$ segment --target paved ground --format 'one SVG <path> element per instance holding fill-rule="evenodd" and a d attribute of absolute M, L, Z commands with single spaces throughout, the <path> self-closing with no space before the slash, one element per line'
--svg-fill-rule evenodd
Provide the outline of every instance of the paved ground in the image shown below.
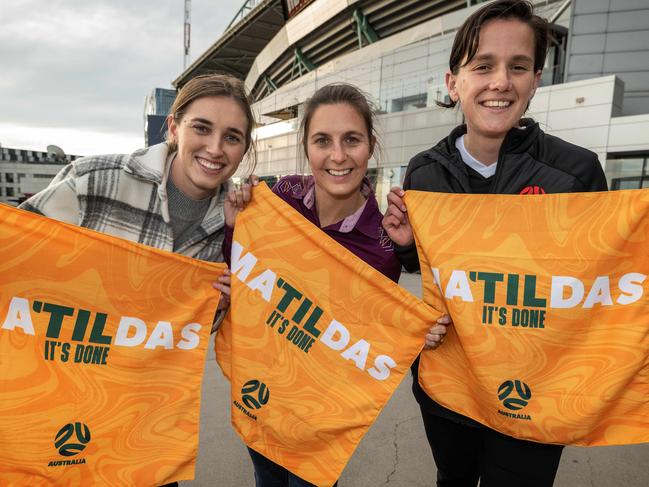
<path fill-rule="evenodd" d="M 374 487 L 378 486 L 407 487 L 434 486 L 436 472 L 415 401 L 410 392 L 410 376 L 403 382 L 364 439 L 344 471 L 340 483 L 340 487 Z M 200 448 L 195 481 L 182 483 L 182 487 L 254 487 L 252 466 L 245 448 L 230 426 L 229 417 L 229 385 L 222 376 L 214 359 L 214 351 L 210 350 L 203 387 Z M 566 448 L 555 483 L 555 487 L 649 487 L 649 444 L 628 447 Z M 420 295 L 419 276 L 403 274 L 401 284 L 415 294 Z"/>

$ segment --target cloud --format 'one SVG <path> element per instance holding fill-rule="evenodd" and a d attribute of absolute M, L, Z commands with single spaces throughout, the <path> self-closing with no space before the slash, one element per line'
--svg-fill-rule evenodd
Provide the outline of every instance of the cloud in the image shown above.
<path fill-rule="evenodd" d="M 130 134 L 143 142 L 143 117 L 144 97 L 155 87 L 171 87 L 171 81 L 182 72 L 183 54 L 183 22 L 184 2 L 180 0 L 49 0 L 19 0 L 3 3 L 3 25 L 0 31 L 0 57 L 3 61 L 3 73 L 0 79 L 0 104 L 3 108 L 3 120 L 25 130 L 30 127 L 88 131 L 100 134 Z M 240 6 L 240 1 L 194 0 L 192 4 L 192 59 L 196 58 L 215 41 Z M 6 129 L 0 135 L 0 142 L 8 146 Z M 55 132 L 59 137 L 69 132 Z"/>
<path fill-rule="evenodd" d="M 31 150 L 45 151 L 47 146 L 51 144 L 59 145 L 67 154 L 78 155 L 87 155 L 109 153 L 130 153 L 142 147 L 142 137 L 138 134 L 115 132 L 85 130 L 65 128 L 39 127 L 0 123 L 0 139 L 3 143 L 3 146 Z M 13 141 L 10 145 L 4 142 L 9 140 Z"/>

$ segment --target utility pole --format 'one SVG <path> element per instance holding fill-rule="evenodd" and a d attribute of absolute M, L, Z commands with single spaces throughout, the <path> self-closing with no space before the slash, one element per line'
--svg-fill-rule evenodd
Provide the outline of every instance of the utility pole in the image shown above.
<path fill-rule="evenodd" d="M 189 64 L 190 56 L 190 50 L 191 28 L 191 0 L 185 0 L 184 15 L 184 70 L 186 70 Z"/>

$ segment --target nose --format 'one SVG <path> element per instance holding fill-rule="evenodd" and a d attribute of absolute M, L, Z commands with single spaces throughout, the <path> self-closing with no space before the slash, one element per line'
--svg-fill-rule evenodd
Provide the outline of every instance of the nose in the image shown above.
<path fill-rule="evenodd" d="M 207 142 L 206 146 L 206 150 L 210 157 L 220 157 L 223 153 L 223 141 L 221 136 L 217 134 L 213 134 Z"/>
<path fill-rule="evenodd" d="M 345 162 L 346 158 L 346 154 L 343 145 L 340 141 L 335 141 L 332 145 L 330 156 L 330 160 L 335 163 L 341 163 Z"/>
<path fill-rule="evenodd" d="M 511 84 L 510 73 L 507 67 L 503 66 L 493 71 L 493 76 L 490 83 L 490 89 L 497 91 L 507 91 L 511 89 Z"/>

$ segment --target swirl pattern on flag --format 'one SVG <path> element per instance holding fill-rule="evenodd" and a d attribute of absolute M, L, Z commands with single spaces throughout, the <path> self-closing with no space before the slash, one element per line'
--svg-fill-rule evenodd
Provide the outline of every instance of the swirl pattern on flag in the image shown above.
<path fill-rule="evenodd" d="M 461 195 L 408 191 L 405 200 L 417 243 L 424 285 L 424 300 L 434 306 L 446 308 L 455 322 L 445 343 L 433 354 L 423 352 L 420 364 L 420 384 L 434 401 L 510 436 L 546 443 L 582 445 L 610 445 L 649 442 L 649 190 L 602 193 L 531 195 Z"/>
<path fill-rule="evenodd" d="M 0 205 L 0 339 L 0 485 L 159 485 L 176 480 L 193 478 L 197 449 L 201 382 L 210 330 L 219 296 L 210 284 L 224 271 L 225 265 L 204 262 L 173 254 Z"/>
<path fill-rule="evenodd" d="M 216 343 L 217 357 L 224 374 L 230 378 L 232 395 L 232 420 L 235 430 L 249 446 L 300 477 L 319 486 L 330 486 L 336 481 L 356 447 L 406 373 L 424 344 L 425 332 L 439 314 L 347 250 L 305 219 L 262 184 L 254 189 L 252 201 L 238 217 L 235 229 L 231 267 L 233 274 L 231 311 L 229 319 L 219 331 Z"/>

